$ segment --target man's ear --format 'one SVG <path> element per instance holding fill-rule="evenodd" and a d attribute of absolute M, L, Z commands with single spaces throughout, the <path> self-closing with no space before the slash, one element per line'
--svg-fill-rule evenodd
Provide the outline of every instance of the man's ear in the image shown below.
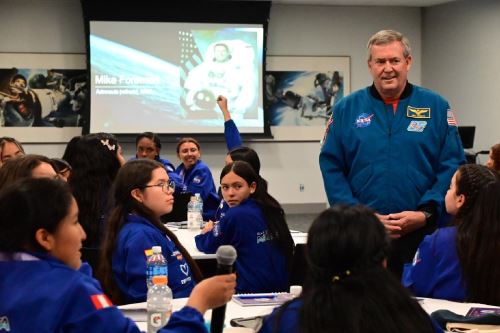
<path fill-rule="evenodd" d="M 138 188 L 133 188 L 130 193 L 132 197 L 136 200 L 141 203 L 143 202 L 143 192 Z"/>
<path fill-rule="evenodd" d="M 49 252 L 54 248 L 54 244 L 55 244 L 53 235 L 46 230 L 47 229 L 39 228 L 35 233 L 35 237 L 36 241 L 40 244 L 40 246 Z"/>

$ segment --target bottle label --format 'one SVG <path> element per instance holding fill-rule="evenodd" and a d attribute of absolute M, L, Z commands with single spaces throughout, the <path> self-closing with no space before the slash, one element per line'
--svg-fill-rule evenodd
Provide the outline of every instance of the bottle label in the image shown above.
<path fill-rule="evenodd" d="M 160 312 L 152 312 L 150 315 L 150 324 L 154 327 L 161 327 L 162 325 L 162 318 L 165 315 Z"/>

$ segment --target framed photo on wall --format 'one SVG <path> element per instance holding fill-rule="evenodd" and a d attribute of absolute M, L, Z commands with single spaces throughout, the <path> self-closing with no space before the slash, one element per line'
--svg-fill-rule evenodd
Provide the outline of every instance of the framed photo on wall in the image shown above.
<path fill-rule="evenodd" d="M 330 117 L 334 104 L 344 96 L 350 93 L 350 57 L 346 56 L 268 56 L 266 62 L 264 106 L 271 122 L 271 131 L 275 140 L 318 141 L 322 139 L 327 121 Z"/>
<path fill-rule="evenodd" d="M 11 136 L 24 143 L 58 143 L 67 142 L 73 137 L 82 133 L 82 120 L 85 107 L 87 92 L 87 82 L 86 59 L 84 54 L 21 53 L 20 53 L 0 53 L 0 128 L 1 136 Z"/>

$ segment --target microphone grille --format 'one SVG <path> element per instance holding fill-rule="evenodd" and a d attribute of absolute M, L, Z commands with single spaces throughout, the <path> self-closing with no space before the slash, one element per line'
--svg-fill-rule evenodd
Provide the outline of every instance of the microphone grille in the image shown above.
<path fill-rule="evenodd" d="M 233 264 L 237 257 L 237 253 L 234 247 L 230 245 L 223 245 L 218 248 L 216 252 L 216 256 L 218 264 L 225 265 L 233 265 Z"/>

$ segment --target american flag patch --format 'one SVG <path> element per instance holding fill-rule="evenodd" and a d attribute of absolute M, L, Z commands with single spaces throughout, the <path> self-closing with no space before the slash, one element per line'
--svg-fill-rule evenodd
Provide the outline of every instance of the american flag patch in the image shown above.
<path fill-rule="evenodd" d="M 91 295 L 91 300 L 93 304 L 97 310 L 113 306 L 112 302 L 110 301 L 106 295 L 102 294 Z"/>
<path fill-rule="evenodd" d="M 449 126 L 453 126 L 457 127 L 458 125 L 456 121 L 455 117 L 452 110 L 448 110 L 447 113 L 447 121 Z"/>

